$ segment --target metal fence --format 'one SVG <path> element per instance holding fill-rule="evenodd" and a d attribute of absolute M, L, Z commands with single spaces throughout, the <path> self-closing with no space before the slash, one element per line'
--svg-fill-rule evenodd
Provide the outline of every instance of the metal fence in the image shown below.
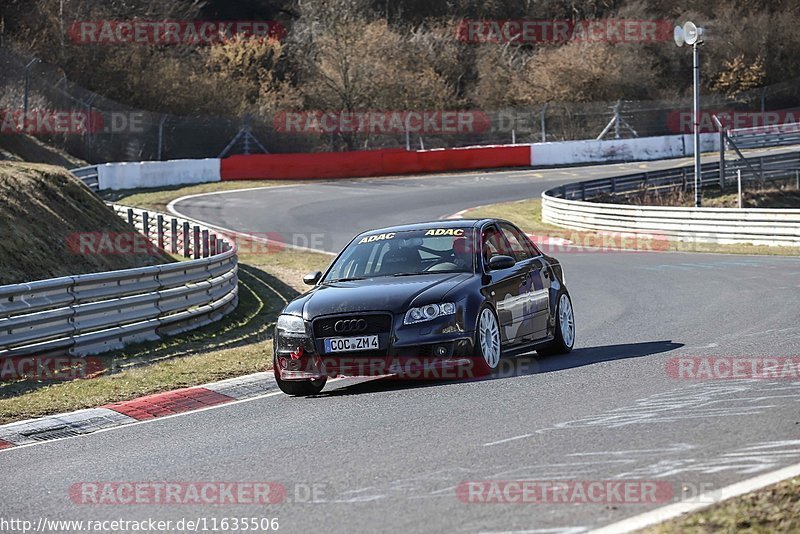
<path fill-rule="evenodd" d="M 693 171 L 689 165 L 682 168 L 640 173 L 568 184 L 546 191 L 542 196 L 542 218 L 544 222 L 573 229 L 630 234 L 641 234 L 688 241 L 800 246 L 800 209 L 770 209 L 704 208 L 649 206 L 602 203 L 596 200 L 637 192 L 670 189 L 694 190 Z M 739 170 L 748 171 L 750 180 L 772 180 L 797 179 L 800 168 L 800 151 L 753 158 L 728 165 L 724 176 L 720 175 L 718 162 L 703 164 L 701 173 L 703 187 L 726 185 Z"/>
<path fill-rule="evenodd" d="M 739 149 L 796 145 L 800 144 L 800 123 L 790 123 L 771 126 L 754 127 L 731 130 L 728 134 Z"/>
<path fill-rule="evenodd" d="M 437 148 L 597 138 L 604 130 L 607 137 L 656 136 L 690 132 L 691 121 L 682 120 L 691 112 L 691 98 L 645 101 L 619 101 L 584 103 L 556 102 L 527 108 L 467 110 L 475 113 L 482 127 L 466 129 L 455 134 L 420 132 L 365 132 L 348 135 L 341 133 L 310 133 L 303 131 L 283 131 L 279 115 L 266 115 L 253 112 L 245 122 L 245 117 L 179 116 L 136 109 L 119 103 L 79 86 L 66 78 L 61 70 L 50 65 L 33 62 L 32 56 L 0 46 L 0 110 L 23 109 L 27 84 L 29 105 L 32 110 L 79 110 L 91 117 L 90 128 L 82 134 L 37 134 L 45 141 L 89 162 L 132 161 L 218 157 L 246 125 L 253 137 L 243 136 L 231 147 L 232 153 L 243 153 L 246 143 L 253 152 L 260 152 L 259 144 L 272 153 L 305 152 L 387 148 Z M 739 94 L 735 101 L 720 95 L 703 95 L 703 110 L 760 113 L 767 109 L 789 109 L 800 104 L 797 79 Z"/>
<path fill-rule="evenodd" d="M 236 308 L 238 301 L 238 262 L 235 244 L 211 230 L 190 221 L 144 210 L 114 205 L 115 212 L 126 219 L 162 249 L 195 259 L 158 266 L 59 278 L 0 287 L 0 358 L 16 356 L 61 354 L 86 355 L 117 349 L 129 343 L 157 339 L 203 326 L 219 319 Z"/>

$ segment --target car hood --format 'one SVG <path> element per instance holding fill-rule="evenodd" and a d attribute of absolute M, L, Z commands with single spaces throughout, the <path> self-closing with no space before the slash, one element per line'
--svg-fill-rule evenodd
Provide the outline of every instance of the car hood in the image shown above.
<path fill-rule="evenodd" d="M 292 302 L 286 308 L 284 312 L 302 316 L 307 320 L 323 315 L 353 312 L 374 311 L 387 311 L 400 314 L 413 305 L 422 305 L 441 301 L 449 291 L 474 276 L 470 273 L 442 273 L 397 277 L 384 277 L 355 281 L 321 284 Z"/>

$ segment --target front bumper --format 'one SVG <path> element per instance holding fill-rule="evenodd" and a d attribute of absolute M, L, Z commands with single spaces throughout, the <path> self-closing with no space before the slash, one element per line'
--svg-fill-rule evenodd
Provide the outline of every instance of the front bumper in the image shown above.
<path fill-rule="evenodd" d="M 304 336 L 281 336 L 275 335 L 275 373 L 284 381 L 315 380 L 325 377 L 332 378 L 342 376 L 363 376 L 374 377 L 391 375 L 407 379 L 459 379 L 473 376 L 474 336 L 470 333 L 459 333 L 431 336 L 422 343 L 401 345 L 393 342 L 398 336 L 385 336 L 387 346 L 382 344 L 383 349 L 376 351 L 328 354 L 322 353 L 320 341 Z"/>

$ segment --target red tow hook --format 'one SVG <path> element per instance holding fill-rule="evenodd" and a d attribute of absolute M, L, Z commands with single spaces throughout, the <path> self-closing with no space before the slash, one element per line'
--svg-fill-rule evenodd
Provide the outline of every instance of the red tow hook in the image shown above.
<path fill-rule="evenodd" d="M 291 358 L 294 360 L 298 360 L 302 358 L 305 354 L 305 350 L 302 346 L 298 346 L 296 350 L 295 351 L 290 353 Z"/>

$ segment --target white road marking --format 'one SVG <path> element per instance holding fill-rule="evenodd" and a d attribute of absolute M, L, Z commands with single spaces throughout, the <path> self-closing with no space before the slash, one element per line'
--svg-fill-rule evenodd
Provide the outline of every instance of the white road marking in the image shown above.
<path fill-rule="evenodd" d="M 478 531 L 482 534 L 578 534 L 587 532 L 588 528 L 583 526 L 579 526 L 575 527 L 566 527 L 546 528 L 511 531 Z"/>
<path fill-rule="evenodd" d="M 492 446 L 496 445 L 527 438 L 534 436 L 536 434 L 530 433 L 508 438 L 492 442 L 484 443 L 483 446 L 485 447 Z"/>
<path fill-rule="evenodd" d="M 174 206 L 181 201 L 200 197 L 265 189 L 275 189 L 291 187 L 296 187 L 293 185 L 285 186 L 263 187 L 254 188 L 204 193 L 183 196 L 171 201 L 167 206 L 167 211 L 176 216 L 210 228 L 222 231 L 232 235 L 243 237 L 259 243 L 278 245 L 294 250 L 318 253 L 331 256 L 336 256 L 336 253 L 318 249 L 290 244 L 238 231 L 225 227 L 213 224 L 190 217 L 178 211 Z"/>
<path fill-rule="evenodd" d="M 691 444 L 679 443 L 667 448 L 647 449 L 619 450 L 598 452 L 576 453 L 569 454 L 568 456 L 582 456 L 613 455 L 625 456 L 639 454 L 650 454 L 655 453 L 657 454 L 675 452 L 683 452 L 697 448 Z"/>
<path fill-rule="evenodd" d="M 565 430 L 577 428 L 594 428 L 615 429 L 631 425 L 650 424 L 660 424 L 686 420 L 757 415 L 782 406 L 793 399 L 800 402 L 800 382 L 769 382 L 768 381 L 749 380 L 732 380 L 724 382 L 703 382 L 684 387 L 658 393 L 635 401 L 631 404 L 575 420 L 557 423 L 551 427 L 541 428 L 531 432 L 485 443 L 484 447 L 494 446 L 532 437 L 536 435 L 555 430 Z"/>
<path fill-rule="evenodd" d="M 700 510 L 722 501 L 743 495 L 791 478 L 800 476 L 800 463 L 736 483 L 714 491 L 701 494 L 697 498 L 672 504 L 592 530 L 590 534 L 622 534 L 634 531 L 669 520 L 684 514 Z"/>

